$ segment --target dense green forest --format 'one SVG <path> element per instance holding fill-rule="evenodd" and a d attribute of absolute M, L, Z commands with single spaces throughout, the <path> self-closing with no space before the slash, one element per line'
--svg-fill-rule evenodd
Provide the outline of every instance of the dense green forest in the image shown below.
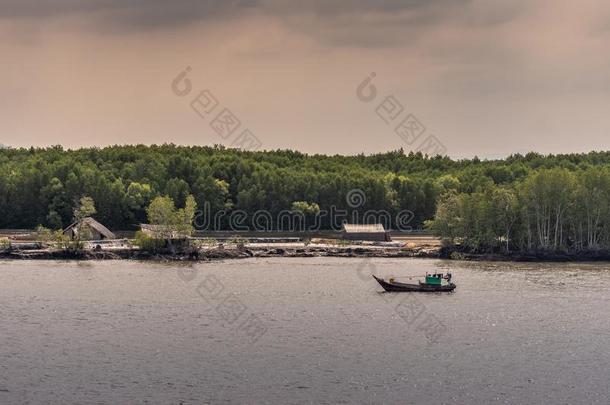
<path fill-rule="evenodd" d="M 353 189 L 362 190 L 366 197 L 358 210 L 385 210 L 393 216 L 406 209 L 414 213 L 410 224 L 416 229 L 427 226 L 441 235 L 479 251 L 512 250 L 608 248 L 610 241 L 610 152 L 544 156 L 534 153 L 510 156 L 502 160 L 453 160 L 447 157 L 427 157 L 417 153 L 405 154 L 402 150 L 372 155 L 343 156 L 309 155 L 293 151 L 246 152 L 220 147 L 184 147 L 172 145 L 150 146 L 137 145 L 65 150 L 61 147 L 0 150 L 0 228 L 33 228 L 39 224 L 52 228 L 66 227 L 72 220 L 74 207 L 81 197 L 88 196 L 95 200 L 96 218 L 113 230 L 128 230 L 147 220 L 145 210 L 155 196 L 166 195 L 182 208 L 188 195 L 193 195 L 198 207 L 209 206 L 211 214 L 243 210 L 248 216 L 259 210 L 267 210 L 272 216 L 296 206 L 312 204 L 325 211 L 333 207 L 351 212 L 355 209 L 346 202 L 346 195 Z M 226 217 L 219 226 L 228 227 Z M 322 227 L 331 225 L 323 217 Z"/>
<path fill-rule="evenodd" d="M 443 194 L 439 199 L 434 220 L 427 222 L 430 228 L 450 240 L 457 241 L 473 251 L 486 252 L 518 250 L 522 252 L 541 251 L 574 251 L 610 249 L 610 167 L 602 165 L 577 165 L 578 169 L 562 166 L 554 168 L 542 168 L 529 173 L 524 179 L 504 185 L 492 184 L 469 193 L 455 191 Z"/>

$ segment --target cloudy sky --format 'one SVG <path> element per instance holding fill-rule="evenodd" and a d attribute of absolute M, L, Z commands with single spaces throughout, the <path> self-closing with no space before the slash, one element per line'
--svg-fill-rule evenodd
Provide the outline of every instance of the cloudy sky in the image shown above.
<path fill-rule="evenodd" d="M 241 131 L 249 129 L 266 149 L 289 148 L 312 153 L 369 153 L 396 149 L 415 150 L 432 138 L 452 157 L 496 157 L 533 150 L 545 153 L 577 152 L 610 148 L 610 2 L 588 0 L 564 2 L 553 0 L 311 0 L 181 0 L 1 0 L 0 5 L 0 143 L 13 146 L 61 144 L 70 147 L 131 143 L 231 144 Z M 226 107 L 241 124 L 232 134 L 218 133 L 209 125 Z M 421 136 L 398 137 L 395 128 L 411 113 L 426 130 Z M 208 103 L 204 112 L 201 92 L 205 90 L 219 103 Z M 189 66 L 186 79 L 171 83 Z M 371 73 L 375 75 L 370 84 L 359 86 Z M 190 105 L 196 100 L 199 114 Z"/>

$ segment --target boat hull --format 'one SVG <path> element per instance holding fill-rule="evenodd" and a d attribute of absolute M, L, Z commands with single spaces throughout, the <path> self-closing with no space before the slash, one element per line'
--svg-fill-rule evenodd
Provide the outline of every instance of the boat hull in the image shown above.
<path fill-rule="evenodd" d="M 448 292 L 453 291 L 456 287 L 456 285 L 452 283 L 445 285 L 435 285 L 419 283 L 420 284 L 409 284 L 405 283 L 393 282 L 386 281 L 373 275 L 373 278 L 383 287 L 385 291 L 390 292 Z"/>

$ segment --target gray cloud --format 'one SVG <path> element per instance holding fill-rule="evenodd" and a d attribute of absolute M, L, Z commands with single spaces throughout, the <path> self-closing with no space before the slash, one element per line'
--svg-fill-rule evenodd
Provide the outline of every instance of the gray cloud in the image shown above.
<path fill-rule="evenodd" d="M 473 0 L 379 0 L 375 1 L 365 0 L 313 0 L 305 2 L 301 1 L 265 0 L 264 3 L 268 8 L 276 10 L 282 10 L 290 13 L 302 11 L 312 12 L 324 16 L 332 16 L 340 14 L 346 14 L 370 12 L 379 13 L 392 13 L 413 10 L 417 10 L 446 7 L 470 2 Z"/>
<path fill-rule="evenodd" d="M 469 7 L 474 4 L 474 0 L 315 0 L 308 1 L 286 0 L 180 0 L 176 1 L 158 0 L 55 0 L 51 1 L 29 0 L 3 0 L 0 4 L 0 19 L 51 19 L 72 14 L 80 14 L 92 20 L 91 29 L 106 31 L 134 31 L 170 28 L 209 20 L 213 18 L 228 18 L 240 16 L 247 11 L 255 11 L 259 14 L 277 18 L 286 23 L 287 27 L 331 45 L 348 45 L 368 47 L 404 43 L 417 37 L 419 27 L 463 20 L 470 24 L 497 24 L 512 18 L 518 8 L 510 9 L 501 2 L 482 3 L 483 12 L 470 13 Z"/>
<path fill-rule="evenodd" d="M 0 18 L 29 17 L 47 17 L 65 13 L 107 11 L 112 12 L 137 13 L 144 17 L 148 16 L 154 19 L 165 14 L 168 20 L 172 20 L 176 11 L 182 14 L 190 13 L 191 18 L 204 18 L 209 15 L 221 12 L 236 12 L 241 9 L 255 6 L 272 13 L 280 11 L 288 12 L 309 11 L 324 15 L 331 15 L 364 12 L 383 12 L 390 13 L 400 11 L 445 6 L 458 3 L 464 3 L 472 0 L 379 0 L 375 1 L 365 0 L 315 0 L 304 2 L 300 1 L 272 0 L 179 0 L 175 1 L 159 0 L 59 0 L 46 1 L 34 0 L 3 0 L 0 4 Z"/>
<path fill-rule="evenodd" d="M 119 5 L 121 3 L 111 0 L 94 0 L 85 2 L 77 0 L 37 1 L 36 0 L 6 0 L 0 3 L 0 18 L 6 19 L 17 18 L 47 18 L 64 13 L 73 12 L 88 12 Z"/>
<path fill-rule="evenodd" d="M 280 0 L 266 0 L 265 4 L 276 14 L 281 15 L 289 29 L 298 31 L 331 46 L 347 46 L 368 48 L 400 46 L 407 46 L 417 41 L 439 26 L 450 27 L 491 28 L 508 23 L 520 17 L 532 8 L 532 3 L 524 0 L 514 0 L 510 2 L 495 0 L 478 1 L 474 0 L 387 0 L 376 1 L 356 0 L 316 0 L 295 4 Z"/>
<path fill-rule="evenodd" d="M 369 48 L 392 46 L 405 46 L 417 41 L 425 33 L 425 28 L 435 26 L 444 22 L 451 22 L 463 7 L 472 0 L 399 1 L 365 2 L 366 1 L 347 2 L 336 0 L 328 2 L 315 1 L 301 7 L 300 13 L 294 11 L 286 15 L 286 20 L 292 29 L 315 38 L 330 46 L 345 46 Z M 314 18 L 303 18 L 303 13 L 316 16 Z M 345 7 L 339 7 L 339 4 L 350 4 Z"/>
<path fill-rule="evenodd" d="M 206 123 L 195 117 L 185 100 L 176 99 L 167 85 L 187 65 L 194 67 L 190 77 L 197 89 L 209 86 L 269 147 L 290 147 L 314 153 L 352 153 L 380 151 L 405 146 L 375 115 L 373 103 L 365 105 L 354 97 L 354 89 L 369 72 L 378 72 L 376 84 L 380 95 L 394 94 L 410 113 L 415 113 L 455 156 L 507 154 L 517 149 L 553 152 L 608 148 L 610 121 L 607 111 L 610 89 L 607 57 L 610 5 L 591 0 L 576 3 L 547 0 L 270 0 L 227 1 L 189 0 L 0 0 L 0 47 L 6 63 L 0 76 L 0 131 L 3 143 L 20 145 L 61 143 L 71 147 L 94 144 L 168 142 L 191 144 L 216 143 L 218 139 Z"/>
<path fill-rule="evenodd" d="M 256 5 L 259 0 L 226 0 L 222 1 L 208 0 L 181 0 L 177 1 L 157 0 L 55 0 L 51 1 L 29 0 L 3 0 L 0 4 L 0 18 L 7 19 L 21 18 L 26 19 L 49 19 L 76 13 L 83 14 L 91 14 L 91 18 L 97 19 L 104 24 L 111 22 L 122 28 L 135 29 L 160 28 L 171 26 L 181 25 L 203 20 L 220 15 L 230 15 Z"/>

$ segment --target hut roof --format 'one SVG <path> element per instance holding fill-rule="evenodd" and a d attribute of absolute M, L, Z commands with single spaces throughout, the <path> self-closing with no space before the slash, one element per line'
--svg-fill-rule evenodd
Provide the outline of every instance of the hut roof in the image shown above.
<path fill-rule="evenodd" d="M 110 230 L 100 223 L 91 217 L 87 217 L 82 220 L 74 222 L 63 231 L 65 233 L 72 229 L 78 230 L 81 226 L 86 225 L 95 230 L 105 237 L 109 239 L 114 239 L 117 237 Z"/>
<path fill-rule="evenodd" d="M 343 231 L 347 233 L 384 233 L 386 232 L 384 228 L 383 224 L 378 223 L 376 224 L 343 224 Z"/>

